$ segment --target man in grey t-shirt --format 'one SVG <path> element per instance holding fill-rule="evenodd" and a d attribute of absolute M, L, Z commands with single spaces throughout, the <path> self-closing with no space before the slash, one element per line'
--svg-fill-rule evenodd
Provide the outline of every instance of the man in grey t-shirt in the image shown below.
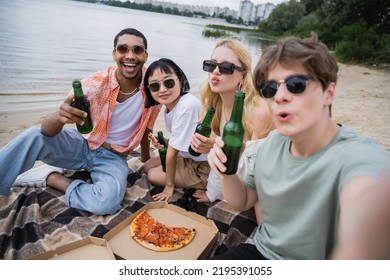
<path fill-rule="evenodd" d="M 326 46 L 313 34 L 310 38 L 304 39 L 292 37 L 281 40 L 265 49 L 254 71 L 253 79 L 258 91 L 265 99 L 272 113 L 277 130 L 272 131 L 257 153 L 256 159 L 244 181 L 236 175 L 224 175 L 226 156 L 222 153 L 223 141 L 219 137 L 208 157 L 210 167 L 220 176 L 222 189 L 226 201 L 239 211 L 251 208 L 258 200 L 261 208 L 262 223 L 251 241 L 232 248 L 223 255 L 215 256 L 214 259 L 328 259 L 341 241 L 339 231 L 349 227 L 354 228 L 362 228 L 355 225 L 361 222 L 353 217 L 368 198 L 366 194 L 380 185 L 386 172 L 390 171 L 390 159 L 388 153 L 375 141 L 356 133 L 346 126 L 335 123 L 331 118 L 331 106 L 335 99 L 338 67 L 336 60 L 330 55 Z"/>

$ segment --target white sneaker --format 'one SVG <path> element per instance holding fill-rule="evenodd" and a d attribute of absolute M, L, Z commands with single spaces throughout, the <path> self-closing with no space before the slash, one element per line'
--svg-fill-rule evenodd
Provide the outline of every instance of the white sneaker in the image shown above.
<path fill-rule="evenodd" d="M 34 187 L 46 187 L 46 180 L 49 175 L 54 172 L 58 172 L 62 174 L 64 173 L 64 169 L 44 164 L 40 166 L 26 171 L 18 176 L 13 184 L 13 186 Z"/>

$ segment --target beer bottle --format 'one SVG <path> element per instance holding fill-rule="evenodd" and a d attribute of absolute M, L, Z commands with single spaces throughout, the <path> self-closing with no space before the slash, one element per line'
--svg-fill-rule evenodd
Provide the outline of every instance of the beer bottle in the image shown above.
<path fill-rule="evenodd" d="M 215 113 L 215 107 L 211 107 L 213 106 L 209 107 L 205 117 L 203 121 L 199 124 L 197 126 L 195 130 L 195 133 L 198 133 L 204 136 L 209 137 L 211 133 L 211 124 L 213 117 Z M 199 153 L 193 150 L 190 145 L 188 150 L 191 155 L 196 157 L 200 155 L 202 153 Z"/>
<path fill-rule="evenodd" d="M 87 116 L 82 118 L 82 119 L 84 123 L 83 125 L 76 123 L 77 128 L 80 133 L 85 134 L 89 133 L 93 130 L 93 125 L 90 110 L 90 104 L 89 102 L 84 96 L 80 80 L 74 80 L 72 85 L 73 85 L 74 94 L 75 98 L 71 105 L 74 107 L 87 113 Z"/>
<path fill-rule="evenodd" d="M 229 175 L 237 173 L 238 164 L 245 131 L 242 121 L 245 93 L 241 91 L 237 91 L 235 97 L 233 108 L 230 120 L 225 124 L 223 131 L 222 139 L 224 143 L 223 151 L 227 158 L 225 165 L 227 169 L 224 173 Z"/>
<path fill-rule="evenodd" d="M 162 148 L 158 150 L 162 167 L 164 173 L 165 171 L 166 173 L 166 162 L 167 146 L 164 138 L 163 133 L 162 131 L 158 131 L 158 141 L 162 146 L 163 144 L 163 148 Z"/>

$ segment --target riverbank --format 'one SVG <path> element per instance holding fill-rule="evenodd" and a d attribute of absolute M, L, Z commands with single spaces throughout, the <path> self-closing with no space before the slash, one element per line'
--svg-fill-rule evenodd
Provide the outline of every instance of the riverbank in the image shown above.
<path fill-rule="evenodd" d="M 382 144 L 390 154 L 390 131 L 389 127 L 390 119 L 390 73 L 387 71 L 378 70 L 352 65 L 339 64 L 340 68 L 336 96 L 336 100 L 332 108 L 333 115 L 333 119 L 338 122 L 349 126 L 360 133 L 375 139 Z M 58 104 L 39 108 L 25 108 L 22 106 L 17 110 L 8 111 L 4 110 L 0 111 L 0 147 L 2 147 L 18 134 L 28 127 L 35 125 L 39 125 L 41 118 L 51 112 L 55 111 Z M 165 130 L 161 113 L 154 130 Z"/>

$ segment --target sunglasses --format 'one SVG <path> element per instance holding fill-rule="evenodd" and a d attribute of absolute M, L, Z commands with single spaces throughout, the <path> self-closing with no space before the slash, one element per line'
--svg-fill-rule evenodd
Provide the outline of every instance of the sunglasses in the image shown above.
<path fill-rule="evenodd" d="M 276 94 L 277 91 L 280 84 L 283 83 L 285 84 L 288 91 L 293 94 L 299 94 L 304 92 L 306 88 L 308 80 L 314 79 L 313 78 L 313 77 L 309 75 L 293 75 L 284 80 L 276 81 L 275 80 L 267 81 L 258 86 L 258 89 L 263 97 L 267 99 L 273 98 Z"/>
<path fill-rule="evenodd" d="M 156 92 L 160 90 L 160 81 L 156 81 L 149 84 L 148 87 L 149 88 L 151 92 Z M 175 80 L 171 78 L 167 79 L 162 81 L 165 87 L 165 88 L 170 89 L 174 87 L 175 85 Z"/>
<path fill-rule="evenodd" d="M 235 65 L 235 64 L 227 62 L 217 63 L 211 60 L 204 60 L 203 63 L 203 69 L 204 71 L 212 73 L 216 68 L 218 66 L 221 74 L 233 74 L 234 70 L 238 70 L 239 71 L 244 72 L 244 68 Z"/>
<path fill-rule="evenodd" d="M 136 55 L 141 55 L 145 53 L 146 51 L 144 47 L 140 45 L 137 45 L 131 48 L 128 45 L 124 44 L 120 44 L 116 46 L 115 50 L 122 55 L 127 54 L 130 50 Z"/>

